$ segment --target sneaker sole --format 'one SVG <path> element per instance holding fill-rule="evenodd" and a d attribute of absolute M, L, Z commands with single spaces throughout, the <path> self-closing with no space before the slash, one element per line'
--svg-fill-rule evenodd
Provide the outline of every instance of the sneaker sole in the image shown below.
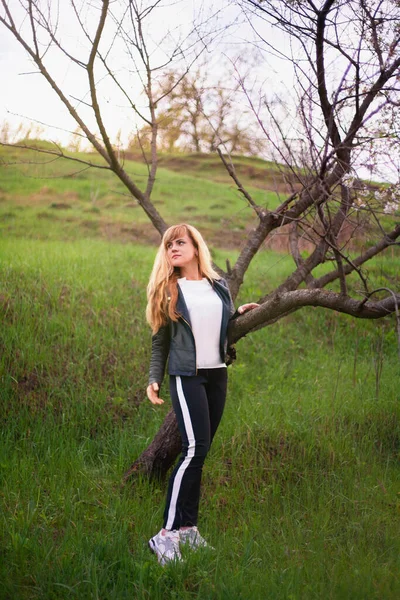
<path fill-rule="evenodd" d="M 160 557 L 157 553 L 154 541 L 153 542 L 153 538 L 151 538 L 148 543 L 149 548 L 151 552 L 157 556 L 158 562 L 161 562 L 162 557 L 160 554 Z"/>
<path fill-rule="evenodd" d="M 148 543 L 149 548 L 151 552 L 155 554 L 160 565 L 164 566 L 169 562 L 173 562 L 177 561 L 178 562 L 182 561 L 182 558 L 177 556 L 173 559 L 166 559 L 163 555 L 159 555 L 156 550 L 156 546 L 153 540 L 153 538 L 151 538 Z"/>

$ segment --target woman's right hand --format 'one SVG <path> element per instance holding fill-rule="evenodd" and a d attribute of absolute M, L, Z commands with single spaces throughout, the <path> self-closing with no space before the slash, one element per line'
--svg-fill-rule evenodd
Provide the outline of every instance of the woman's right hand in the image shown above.
<path fill-rule="evenodd" d="M 158 397 L 159 389 L 159 384 L 155 382 L 156 383 L 153 383 L 148 386 L 146 391 L 148 399 L 150 400 L 152 404 L 163 404 L 164 402 L 165 401 Z"/>

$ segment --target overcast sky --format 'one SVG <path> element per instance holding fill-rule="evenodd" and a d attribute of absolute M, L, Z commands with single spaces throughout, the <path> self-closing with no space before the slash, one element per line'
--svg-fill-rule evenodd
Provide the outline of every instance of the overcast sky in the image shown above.
<path fill-rule="evenodd" d="M 210 77 L 232 86 L 226 55 L 233 59 L 240 57 L 251 64 L 252 83 L 270 97 L 275 93 L 285 100 L 290 111 L 295 115 L 296 109 L 293 72 L 290 62 L 279 58 L 279 51 L 288 52 L 288 41 L 280 30 L 265 23 L 261 32 L 270 45 L 268 53 L 264 52 L 261 60 L 256 54 L 254 33 L 234 0 L 164 0 L 144 24 L 144 31 L 151 52 L 153 65 L 162 65 L 177 39 L 182 39 L 182 48 L 188 45 L 187 34 L 193 27 L 194 20 L 198 24 L 212 16 L 210 23 L 219 35 L 202 35 L 206 48 L 202 56 L 209 61 Z M 67 145 L 77 125 L 43 76 L 37 73 L 37 68 L 24 50 L 4 27 L 0 25 L 0 66 L 2 77 L 2 91 L 0 99 L 0 125 L 6 121 L 15 129 L 21 123 L 28 127 L 30 122 L 42 124 L 45 129 L 41 136 Z M 89 89 L 86 72 L 53 46 L 46 54 L 45 64 L 59 86 L 93 131 L 97 129 L 90 106 Z M 120 131 L 123 146 L 142 123 L 136 118 L 126 98 L 122 95 L 97 63 L 95 71 L 98 95 L 103 118 L 113 142 Z M 67 0 L 50 0 L 51 9 L 58 8 L 57 36 L 70 54 L 87 63 L 89 45 Z M 111 69 L 128 92 L 132 101 L 145 110 L 146 100 L 131 57 L 122 41 L 118 37 L 108 57 Z M 80 17 L 93 37 L 102 4 L 101 0 L 74 0 L 80 8 Z M 15 13 L 23 35 L 29 37 L 29 21 L 23 13 L 19 0 L 9 0 L 9 5 Z M 101 51 L 107 54 L 115 29 L 113 19 L 110 14 L 102 39 Z M 286 126 L 291 138 L 300 139 L 294 115 Z M 109 3 L 115 17 L 125 4 L 122 0 Z M 238 108 L 238 116 L 245 112 L 247 100 L 237 95 L 243 106 Z M 335 78 L 334 65 L 327 64 L 331 78 Z M 273 109 L 278 112 L 285 109 L 279 101 Z M 148 6 L 147 0 L 137 0 L 143 6 Z M 296 52 L 295 41 L 291 40 L 292 49 Z M 155 75 L 162 75 L 165 69 L 161 68 Z M 341 77 L 344 69 L 340 69 L 336 76 Z M 186 52 L 186 60 L 190 61 L 190 52 Z M 384 176 L 392 179 L 392 175 L 387 172 Z M 368 173 L 364 170 L 362 176 L 367 177 Z M 385 170 L 384 157 L 381 168 Z M 243 72 L 250 67 L 242 66 Z M 202 31 L 210 30 L 208 25 Z"/>
<path fill-rule="evenodd" d="M 74 131 L 77 126 L 53 91 L 22 48 L 5 28 L 1 26 L 0 45 L 0 64 L 3 86 L 0 102 L 0 122 L 8 121 L 14 128 L 22 122 L 28 125 L 30 121 L 37 121 L 53 127 L 46 127 L 45 137 L 66 143 L 71 136 L 62 130 Z M 210 52 L 205 52 L 204 57 L 213 57 L 212 67 L 214 76 L 224 78 L 224 71 L 218 71 L 223 62 L 222 55 L 227 53 L 232 57 L 252 53 L 252 47 L 247 43 L 253 35 L 234 4 L 228 0 L 216 3 L 210 0 L 202 3 L 202 17 L 212 14 L 216 17 L 213 23 L 221 32 L 209 45 Z M 163 38 L 167 31 L 171 30 L 175 39 L 189 30 L 189 26 L 198 10 L 199 3 L 192 0 L 179 0 L 166 10 L 153 11 L 147 32 L 153 43 L 154 62 L 163 63 L 163 58 L 156 48 L 157 42 Z M 91 119 L 84 103 L 88 98 L 88 86 L 85 72 L 57 51 L 49 51 L 46 58 L 49 69 L 62 89 L 67 91 L 68 97 L 72 102 L 87 118 Z M 101 99 L 104 118 L 114 138 L 121 129 L 123 142 L 135 128 L 135 119 L 124 98 L 115 92 L 108 78 L 103 79 L 100 66 L 97 71 L 99 95 Z M 68 8 L 69 3 L 65 2 L 61 4 L 61 14 L 57 33 L 70 52 L 87 61 L 88 51 L 86 42 L 72 13 Z M 120 44 L 114 48 L 111 60 L 112 68 L 124 82 L 133 98 L 139 105 L 145 101 L 140 94 L 140 84 L 134 76 L 124 46 Z M 259 75 L 277 86 L 291 88 L 292 68 L 277 58 L 269 57 Z M 100 11 L 90 8 L 91 3 L 83 2 L 86 7 L 83 17 L 93 31 Z M 277 30 L 271 28 L 268 32 L 269 40 L 279 47 L 285 42 Z M 16 0 L 9 4 L 22 16 Z M 105 40 L 110 39 L 111 33 L 106 31 Z M 218 15 L 213 7 L 218 3 Z M 172 40 L 164 40 L 163 44 L 170 44 Z M 28 31 L 26 21 L 23 31 Z"/>

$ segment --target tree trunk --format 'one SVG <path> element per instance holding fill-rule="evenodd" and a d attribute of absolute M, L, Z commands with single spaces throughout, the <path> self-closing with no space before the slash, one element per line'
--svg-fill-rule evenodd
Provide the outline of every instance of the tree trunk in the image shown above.
<path fill-rule="evenodd" d="M 123 478 L 125 483 L 133 480 L 135 476 L 139 474 L 144 475 L 150 478 L 164 478 L 167 472 L 174 462 L 180 452 L 182 443 L 175 415 L 172 409 L 165 418 L 153 441 L 131 466 L 125 473 Z"/>
<path fill-rule="evenodd" d="M 264 300 L 260 307 L 248 312 L 231 322 L 228 332 L 228 342 L 230 346 L 230 356 L 233 361 L 237 355 L 233 345 L 248 333 L 271 324 L 292 312 L 306 306 L 322 307 L 363 319 L 379 319 L 396 311 L 399 346 L 400 354 L 400 295 L 391 292 L 391 296 L 377 302 L 373 302 L 367 299 L 373 293 L 383 290 L 390 291 L 386 288 L 379 288 L 360 301 L 345 295 L 322 289 L 303 289 L 282 293 L 274 293 Z M 126 483 L 139 474 L 152 478 L 163 478 L 180 452 L 182 443 L 174 413 L 172 409 L 167 415 L 153 441 L 135 461 L 123 476 Z"/>

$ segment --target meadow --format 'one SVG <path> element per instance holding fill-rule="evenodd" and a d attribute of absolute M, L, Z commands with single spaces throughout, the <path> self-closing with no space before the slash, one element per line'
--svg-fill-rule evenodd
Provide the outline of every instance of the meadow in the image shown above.
<path fill-rule="evenodd" d="M 238 342 L 236 362 L 229 369 L 229 391 L 227 409 L 204 469 L 200 530 L 216 549 L 185 555 L 185 562 L 161 568 L 146 543 L 161 525 L 166 482 L 138 479 L 132 484 L 122 485 L 123 473 L 152 439 L 169 408 L 167 385 L 162 389 L 166 404 L 155 408 L 145 398 L 151 334 L 144 321 L 145 288 L 154 257 L 156 240 L 140 211 L 105 174 L 86 171 L 75 176 L 10 165 L 1 169 L 0 212 L 0 419 L 0 598 L 10 600 L 100 599 L 307 600 L 311 599 L 394 600 L 400 596 L 400 409 L 399 405 L 400 371 L 394 318 L 368 323 L 320 309 L 304 309 Z M 240 235 L 252 216 L 229 182 L 215 180 L 208 171 L 180 174 L 163 169 L 155 193 L 167 221 L 190 220 L 216 240 L 221 229 Z M 249 269 L 237 303 L 254 298 L 276 286 L 293 267 L 289 256 L 263 249 Z M 378 286 L 387 275 L 398 290 L 398 256 L 386 252 L 368 272 Z M 216 263 L 234 259 L 237 251 L 225 236 L 211 246 Z M 278 200 L 273 193 L 255 187 L 254 192 L 271 205 Z M 132 163 L 131 168 L 138 172 L 143 166 Z"/>

